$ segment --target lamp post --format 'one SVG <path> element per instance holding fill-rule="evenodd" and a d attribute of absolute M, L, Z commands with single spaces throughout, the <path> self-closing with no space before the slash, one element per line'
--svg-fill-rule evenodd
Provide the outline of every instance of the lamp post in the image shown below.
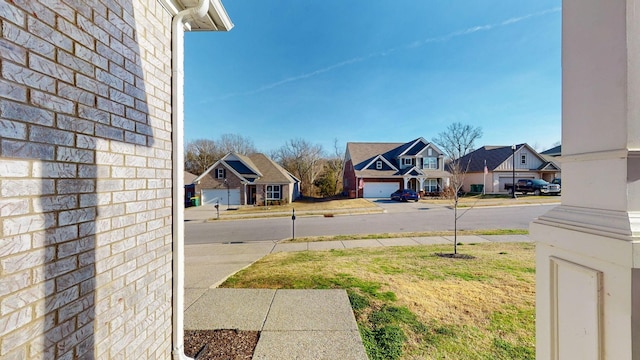
<path fill-rule="evenodd" d="M 512 198 L 516 199 L 515 189 L 516 191 L 515 172 L 515 154 L 516 146 L 514 143 L 511 148 L 512 150 Z"/>
<path fill-rule="evenodd" d="M 229 210 L 230 204 L 230 193 L 229 184 L 227 178 L 225 178 L 224 181 L 224 183 L 227 189 L 227 210 Z"/>

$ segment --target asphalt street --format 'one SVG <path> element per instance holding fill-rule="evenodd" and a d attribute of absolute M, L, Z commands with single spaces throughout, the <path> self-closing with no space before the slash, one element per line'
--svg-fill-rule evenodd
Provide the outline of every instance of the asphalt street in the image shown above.
<path fill-rule="evenodd" d="M 269 240 L 274 241 L 291 238 L 295 230 L 295 237 L 384 233 L 415 232 L 445 230 L 453 230 L 454 226 L 453 209 L 441 206 L 431 206 L 420 203 L 411 204 L 401 203 L 381 203 L 387 213 L 377 214 L 325 217 L 319 216 L 298 216 L 294 222 L 289 218 L 273 218 L 251 219 L 190 223 L 185 223 L 185 244 L 194 244 L 262 241 Z M 487 229 L 527 229 L 531 221 L 550 210 L 558 204 L 541 205 L 465 208 L 458 209 L 458 215 L 465 213 L 458 219 L 458 230 Z"/>

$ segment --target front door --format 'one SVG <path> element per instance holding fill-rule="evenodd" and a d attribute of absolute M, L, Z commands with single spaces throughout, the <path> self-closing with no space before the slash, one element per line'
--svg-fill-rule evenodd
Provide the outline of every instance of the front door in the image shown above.
<path fill-rule="evenodd" d="M 250 185 L 249 187 L 248 185 L 248 190 L 249 194 L 248 199 L 248 204 L 251 205 L 255 205 L 256 203 L 256 186 L 254 185 Z"/>
<path fill-rule="evenodd" d="M 419 183 L 417 179 L 415 178 L 410 178 L 409 181 L 407 185 L 408 189 L 409 189 L 413 190 L 417 192 L 420 190 L 419 187 Z"/>

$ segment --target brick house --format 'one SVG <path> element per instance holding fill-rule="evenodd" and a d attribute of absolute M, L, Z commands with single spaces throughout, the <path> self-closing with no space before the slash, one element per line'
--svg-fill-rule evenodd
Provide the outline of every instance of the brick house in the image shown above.
<path fill-rule="evenodd" d="M 219 0 L 201 0 L 197 9 L 182 10 L 198 2 L 189 0 L 46 0 L 0 1 L 0 359 L 64 359 L 79 358 L 166 359 L 182 354 L 182 292 L 180 219 L 184 195 L 181 163 L 182 61 L 184 23 L 189 22 L 191 30 L 228 30 L 232 26 Z"/>
<path fill-rule="evenodd" d="M 444 170 L 444 155 L 435 144 L 429 142 L 422 138 L 418 138 L 406 143 L 371 143 L 349 142 L 346 149 L 343 173 L 343 187 L 345 192 L 353 197 L 378 198 L 388 198 L 393 191 L 400 189 L 409 189 L 424 193 L 437 193 L 448 186 L 450 173 Z"/>
<path fill-rule="evenodd" d="M 202 204 L 211 205 L 219 204 L 230 205 L 264 205 L 266 201 L 281 203 L 290 203 L 299 197 L 299 187 L 300 181 L 290 173 L 264 154 L 256 153 L 246 156 L 234 153 L 229 153 L 210 167 L 193 181 L 196 185 L 196 193 L 201 196 Z"/>

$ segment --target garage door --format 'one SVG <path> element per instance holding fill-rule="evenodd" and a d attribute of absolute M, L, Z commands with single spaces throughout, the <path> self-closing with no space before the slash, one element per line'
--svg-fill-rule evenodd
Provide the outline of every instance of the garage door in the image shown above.
<path fill-rule="evenodd" d="M 226 189 L 202 189 L 202 205 L 215 205 L 219 201 L 219 205 L 227 205 L 227 197 L 229 197 L 229 205 L 240 205 L 240 189 L 230 189 L 228 193 Z"/>
<path fill-rule="evenodd" d="M 377 182 L 366 182 L 364 185 L 363 196 L 366 198 L 389 198 L 390 194 L 399 189 L 399 183 Z"/>

